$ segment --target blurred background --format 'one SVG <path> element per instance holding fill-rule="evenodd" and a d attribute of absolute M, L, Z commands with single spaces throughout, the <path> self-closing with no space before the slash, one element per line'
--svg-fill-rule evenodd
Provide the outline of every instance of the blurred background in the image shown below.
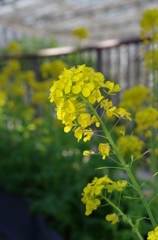
<path fill-rule="evenodd" d="M 56 113 L 48 98 L 51 87 L 64 68 L 85 64 L 104 74 L 106 80 L 121 84 L 122 92 L 113 99 L 116 104 L 124 97 L 123 92 L 137 85 L 142 84 L 133 92 L 127 93 L 124 99 L 125 103 L 127 95 L 131 97 L 130 108 L 138 104 L 140 108 L 149 91 L 148 86 L 152 87 L 152 70 L 147 68 L 143 50 L 144 43 L 140 35 L 140 23 L 144 11 L 158 8 L 158 0 L 56 0 L 0 0 L 0 240 L 80 240 L 100 240 L 111 239 L 116 240 L 120 238 L 124 240 L 129 239 L 129 227 L 124 228 L 122 223 L 118 226 L 112 226 L 105 221 L 105 215 L 112 211 L 108 207 L 104 209 L 100 208 L 89 217 L 84 216 L 85 209 L 81 201 L 81 194 L 84 187 L 96 176 L 100 177 L 107 174 L 117 179 L 115 171 L 95 171 L 95 168 L 106 165 L 99 156 L 83 157 L 83 151 L 93 146 L 96 150 L 100 138 L 95 138 L 92 143 L 75 140 L 68 141 L 74 137 L 72 133 L 65 134 L 62 125 L 56 118 Z M 137 150 L 137 145 L 142 146 L 142 138 L 135 138 L 133 142 L 133 151 L 141 155 L 142 147 Z M 122 209 L 126 210 L 133 207 L 133 203 L 124 201 Z M 134 207 L 138 215 L 143 213 L 143 206 L 139 205 Z M 140 226 L 142 232 L 151 227 L 146 222 Z M 122 126 L 113 133 L 114 140 L 119 142 L 118 133 Z M 111 119 L 106 123 L 109 130 L 113 125 L 115 120 Z M 149 50 L 151 46 L 149 41 L 144 48 Z M 135 128 L 134 124 L 129 126 L 130 131 Z M 131 239 L 136 239 L 135 234 L 131 233 Z M 126 152 L 127 156 L 131 155 L 130 149 Z M 145 170 L 149 162 L 144 162 Z M 111 161 L 105 163 L 111 166 Z M 120 170 L 120 176 L 124 174 Z"/>
<path fill-rule="evenodd" d="M 81 27 L 85 27 L 89 31 L 88 43 L 92 43 L 97 41 L 101 41 L 118 38 L 125 38 L 137 36 L 139 35 L 139 24 L 143 12 L 150 8 L 156 8 L 158 4 L 156 0 L 114 0 L 81 0 L 79 1 L 67 0 L 6 0 L 0 0 L 0 14 L 1 36 L 0 42 L 3 46 L 11 40 L 20 39 L 24 37 L 28 38 L 32 36 L 36 36 L 41 39 L 42 38 L 46 40 L 51 37 L 61 45 L 70 45 L 73 43 L 71 34 L 74 29 Z"/>

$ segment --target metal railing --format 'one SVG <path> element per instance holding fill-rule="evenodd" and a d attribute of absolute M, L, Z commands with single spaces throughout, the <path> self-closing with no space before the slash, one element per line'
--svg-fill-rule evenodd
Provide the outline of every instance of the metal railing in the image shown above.
<path fill-rule="evenodd" d="M 22 65 L 23 69 L 27 70 L 30 69 L 35 71 L 37 80 L 39 79 L 40 74 L 39 70 L 39 66 L 45 61 L 53 61 L 58 59 L 62 59 L 64 61 L 70 66 L 79 65 L 84 63 L 88 66 L 93 67 L 96 71 L 100 71 L 104 74 L 106 79 L 110 79 L 114 81 L 119 83 L 122 88 L 125 89 L 137 84 L 141 83 L 146 84 L 149 77 L 149 74 L 146 72 L 143 60 L 143 55 L 141 49 L 142 44 L 142 40 L 138 37 L 128 38 L 130 39 L 118 40 L 116 39 L 99 42 L 93 45 L 82 47 L 78 49 L 74 47 L 65 47 L 39 50 L 36 54 L 27 54 L 16 56 L 0 56 L 0 66 L 5 65 L 5 62 L 13 58 L 19 59 Z"/>

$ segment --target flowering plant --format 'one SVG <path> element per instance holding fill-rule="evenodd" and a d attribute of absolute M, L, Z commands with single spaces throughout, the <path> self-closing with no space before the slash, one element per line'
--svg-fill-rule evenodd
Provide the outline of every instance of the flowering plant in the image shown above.
<path fill-rule="evenodd" d="M 140 221 L 147 218 L 140 216 L 134 223 L 131 218 L 122 211 L 120 205 L 122 197 L 121 196 L 121 192 L 126 188 L 130 188 L 137 193 L 136 199 L 141 200 L 148 215 L 148 217 L 156 231 L 149 232 L 147 239 L 157 239 L 157 225 L 149 204 L 147 200 L 144 196 L 141 187 L 132 172 L 132 167 L 134 163 L 138 158 L 136 155 L 128 164 L 123 157 L 123 153 L 126 147 L 120 151 L 121 142 L 117 147 L 111 136 L 112 131 L 120 119 L 123 119 L 131 121 L 131 115 L 123 108 L 117 108 L 110 100 L 110 95 L 113 95 L 121 90 L 118 84 L 108 81 L 104 82 L 104 77 L 100 72 L 96 72 L 91 68 L 81 65 L 76 68 L 64 69 L 57 82 L 56 80 L 50 90 L 50 102 L 55 102 L 56 106 L 57 118 L 65 125 L 64 130 L 67 133 L 72 130 L 78 142 L 83 138 L 83 142 L 90 141 L 93 136 L 98 135 L 102 139 L 98 147 L 98 151 L 96 152 L 92 149 L 85 150 L 83 153 L 84 156 L 99 154 L 104 161 L 107 157 L 116 164 L 114 168 L 124 170 L 128 175 L 127 179 L 114 181 L 106 175 L 100 178 L 95 177 L 93 181 L 86 186 L 83 190 L 82 201 L 86 206 L 85 214 L 89 215 L 99 207 L 111 205 L 115 212 L 110 213 L 106 216 L 106 220 L 114 224 L 120 221 L 120 218 L 131 226 L 133 231 L 137 234 L 138 239 L 143 239 L 139 231 L 138 226 Z M 109 131 L 106 126 L 106 121 L 113 116 L 119 119 Z M 112 202 L 111 198 L 112 192 L 120 192 L 118 205 Z M 122 138 L 124 137 L 124 132 Z"/>

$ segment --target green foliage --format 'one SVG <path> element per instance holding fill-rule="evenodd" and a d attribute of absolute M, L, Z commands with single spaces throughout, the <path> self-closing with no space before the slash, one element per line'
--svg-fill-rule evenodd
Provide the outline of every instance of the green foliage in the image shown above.
<path fill-rule="evenodd" d="M 23 71 L 18 67 L 17 61 L 8 62 L 8 66 L 2 69 L 3 74 L 0 75 L 3 85 L 0 85 L 1 96 L 0 103 L 0 134 L 2 141 L 0 141 L 0 187 L 10 193 L 25 197 L 30 197 L 32 200 L 30 207 L 30 211 L 37 214 L 43 214 L 47 221 L 49 227 L 60 232 L 65 240 L 104 240 L 108 238 L 115 240 L 120 239 L 124 240 L 129 239 L 129 231 L 132 240 L 137 238 L 130 228 L 124 228 L 124 224 L 121 218 L 118 225 L 113 226 L 105 221 L 105 216 L 113 211 L 108 205 L 106 208 L 100 208 L 89 217 L 84 216 L 85 209 L 81 201 L 81 192 L 88 182 L 91 182 L 94 176 L 101 177 L 107 173 L 113 180 L 117 180 L 125 172 L 116 169 L 106 168 L 101 170 L 93 171 L 98 167 L 115 167 L 115 162 L 110 161 L 107 157 L 104 162 L 98 154 L 90 157 L 83 157 L 83 151 L 92 147 L 89 142 L 83 143 L 83 141 L 77 142 L 72 133 L 65 134 L 61 125 L 56 119 L 56 114 L 49 102 L 47 98 L 49 85 L 54 79 L 55 74 L 48 72 L 43 69 L 44 77 L 41 72 L 41 82 L 36 82 L 33 71 Z M 138 200 L 131 200 L 135 197 L 128 187 L 123 194 L 132 198 L 124 198 L 120 206 L 123 212 L 132 217 L 137 212 L 138 217 L 144 215 L 144 210 L 143 205 L 137 203 Z M 77 64 L 87 61 L 89 67 L 96 63 L 86 56 L 82 60 L 79 52 L 64 58 L 66 64 L 72 65 L 74 58 Z M 140 222 L 139 228 L 144 235 L 150 228 L 148 220 Z M 106 121 L 106 125 L 109 131 L 116 122 Z M 97 149 L 99 141 L 96 136 L 93 141 L 93 147 Z M 118 204 L 118 197 L 113 193 L 111 197 L 112 201 Z M 130 218 L 135 224 L 135 217 Z M 116 141 L 119 137 L 114 135 Z M 156 197 L 154 206 L 156 206 Z M 22 89 L 26 90 L 23 93 Z M 2 92 L 4 95 L 2 99 Z"/>
<path fill-rule="evenodd" d="M 16 41 L 19 45 L 22 53 L 24 54 L 37 52 L 38 50 L 46 48 L 52 48 L 59 47 L 60 44 L 55 41 L 52 37 L 47 38 L 43 39 L 45 38 L 32 37 L 28 38 L 29 37 L 24 37 L 20 40 Z M 1 49 L 1 54 L 8 54 L 8 47 Z"/>

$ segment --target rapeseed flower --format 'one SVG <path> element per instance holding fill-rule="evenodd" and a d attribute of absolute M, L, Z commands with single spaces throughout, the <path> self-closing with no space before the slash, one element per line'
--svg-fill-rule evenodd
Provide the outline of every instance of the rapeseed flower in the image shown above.
<path fill-rule="evenodd" d="M 109 156 L 110 148 L 109 144 L 100 143 L 98 148 L 99 152 L 100 154 L 101 152 L 102 158 L 104 161 L 107 155 L 108 156 Z"/>
<path fill-rule="evenodd" d="M 64 68 L 68 67 L 66 66 L 68 65 L 61 60 L 55 60 L 57 61 L 49 62 L 44 62 L 42 65 L 41 63 L 40 70 L 41 73 L 43 78 L 53 77 L 55 78 L 59 76 L 64 69 Z"/>
<path fill-rule="evenodd" d="M 9 54 L 14 54 L 12 55 L 16 54 L 20 54 L 21 52 L 20 46 L 18 42 L 16 41 L 14 41 L 10 43 L 8 47 L 8 50 Z"/>
<path fill-rule="evenodd" d="M 85 129 L 84 136 L 85 136 L 83 140 L 85 142 L 90 141 L 91 138 L 94 134 L 92 130 L 90 129 L 86 130 Z"/>
<path fill-rule="evenodd" d="M 144 130 L 147 130 L 152 127 L 154 128 L 158 128 L 158 110 L 154 108 L 150 107 L 149 107 L 147 108 L 146 108 L 142 111 L 137 112 L 135 118 L 135 120 L 137 124 L 137 131 L 140 132 Z"/>
<path fill-rule="evenodd" d="M 141 19 L 140 25 L 145 34 L 150 34 L 153 30 L 154 26 L 156 28 L 158 28 L 158 9 L 150 9 L 146 11 L 143 14 L 142 21 Z"/>
<path fill-rule="evenodd" d="M 119 221 L 118 217 L 116 213 L 112 213 L 114 214 L 110 214 L 106 215 L 106 219 L 107 221 L 111 221 L 111 223 L 112 225 L 118 223 L 116 222 L 120 222 Z"/>
<path fill-rule="evenodd" d="M 53 85 L 50 90 L 50 102 L 55 102 L 56 105 L 57 117 L 65 126 L 64 131 L 69 132 L 72 128 L 75 136 L 79 142 L 83 135 L 84 137 L 84 141 L 90 140 L 93 134 L 86 131 L 88 127 L 95 123 L 96 127 L 100 127 L 100 123 L 97 117 L 91 114 L 87 108 L 86 100 L 92 105 L 97 102 L 99 104 L 100 108 L 104 108 L 106 110 L 106 114 L 109 118 L 113 115 L 117 117 L 126 119 L 131 120 L 130 114 L 125 109 L 121 108 L 117 109 L 114 105 L 112 108 L 112 102 L 105 98 L 101 93 L 101 87 L 107 92 L 108 90 L 108 95 L 120 91 L 120 88 L 118 84 L 115 84 L 109 81 L 105 82 L 104 77 L 100 72 L 95 72 L 91 67 L 86 67 L 84 63 L 83 65 L 76 67 L 78 68 L 73 67 L 69 69 L 64 68 L 63 72 L 59 75 L 59 79 L 53 83 Z"/>
<path fill-rule="evenodd" d="M 115 190 L 120 192 L 124 190 L 127 184 L 127 182 L 125 181 L 119 182 L 121 181 L 116 181 L 118 182 L 114 182 L 110 185 L 107 185 L 107 189 L 109 190 L 106 190 L 110 193 L 111 193 Z"/>
<path fill-rule="evenodd" d="M 142 85 L 138 85 L 134 87 L 126 90 L 124 91 L 122 99 L 120 103 L 119 102 L 119 106 L 124 108 L 131 109 L 135 112 L 141 109 L 142 107 L 142 105 L 146 100 L 149 101 L 151 100 L 151 91 L 149 87 L 146 87 Z"/>
<path fill-rule="evenodd" d="M 116 182 L 112 181 L 106 174 L 104 177 L 98 178 L 96 176 L 92 182 L 87 184 L 87 185 L 83 190 L 82 196 L 83 196 L 81 200 L 86 206 L 85 216 L 86 215 L 90 215 L 93 211 L 97 209 L 100 204 L 101 206 L 101 202 L 103 191 L 103 190 L 108 192 L 110 193 L 115 190 L 118 191 L 123 191 L 127 184 L 127 182 L 125 181 L 119 182 L 121 181 Z M 85 156 L 91 152 L 86 151 L 85 152 Z M 112 191 L 108 190 L 110 189 L 110 185 L 113 189 Z"/>
<path fill-rule="evenodd" d="M 148 235 L 147 240 L 158 240 L 158 226 L 153 230 L 148 232 Z"/>
<path fill-rule="evenodd" d="M 122 136 L 120 137 L 119 138 L 116 143 L 116 146 L 119 147 L 120 154 L 121 152 L 123 156 L 125 156 L 129 154 L 135 156 L 133 157 L 137 157 L 140 156 L 142 151 L 144 142 L 137 137 L 135 136 L 131 136 L 127 135 L 123 137 Z"/>
<path fill-rule="evenodd" d="M 82 39 L 86 39 L 88 36 L 88 32 L 86 28 L 77 28 L 73 31 L 73 35 L 77 37 Z"/>

